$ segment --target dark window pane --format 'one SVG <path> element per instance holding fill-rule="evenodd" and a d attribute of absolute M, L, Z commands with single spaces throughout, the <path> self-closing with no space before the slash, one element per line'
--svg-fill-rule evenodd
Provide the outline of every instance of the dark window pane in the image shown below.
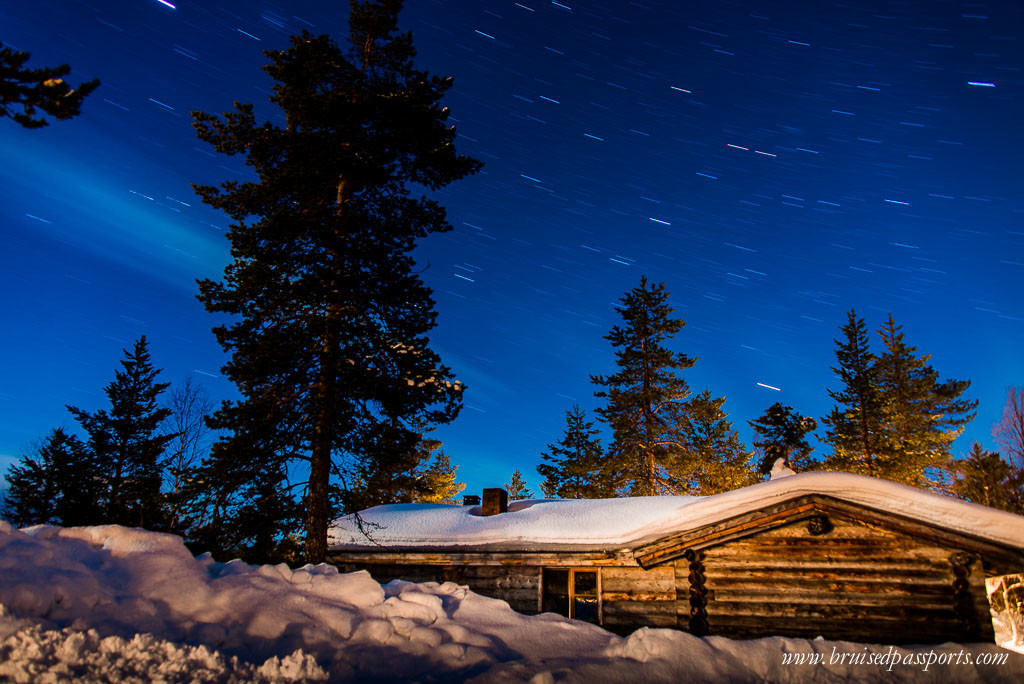
<path fill-rule="evenodd" d="M 569 617 L 569 570 L 544 569 L 542 578 L 543 584 L 543 591 L 542 612 L 552 612 Z"/>
<path fill-rule="evenodd" d="M 569 618 L 569 598 L 566 596 L 551 596 L 545 595 L 543 601 L 542 612 L 546 612 L 555 613 Z"/>
<path fill-rule="evenodd" d="M 569 570 L 553 570 L 543 569 L 544 595 L 559 596 L 568 596 L 569 592 Z"/>
<path fill-rule="evenodd" d="M 574 591 L 575 595 L 580 595 L 597 596 L 597 573 L 593 571 L 574 571 Z"/>
<path fill-rule="evenodd" d="M 574 615 L 575 619 L 592 622 L 598 622 L 598 599 L 595 597 L 586 597 L 576 596 L 574 600 Z"/>

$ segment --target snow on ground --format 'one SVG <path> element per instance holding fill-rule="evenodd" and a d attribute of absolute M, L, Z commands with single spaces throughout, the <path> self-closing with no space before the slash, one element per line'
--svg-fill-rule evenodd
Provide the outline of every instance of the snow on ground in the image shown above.
<path fill-rule="evenodd" d="M 331 530 L 331 546 L 338 547 L 380 544 L 398 546 L 449 546 L 487 544 L 541 543 L 592 546 L 623 546 L 653 536 L 695 528 L 802 495 L 821 494 L 884 511 L 908 516 L 952 530 L 1024 548 L 1024 517 L 880 479 L 846 473 L 810 472 L 777 479 L 712 496 L 671 496 L 581 500 L 530 500 L 511 503 L 507 514 L 481 517 L 479 506 L 462 507 L 439 504 L 398 504 L 378 506 L 359 513 L 364 523 L 369 523 L 370 542 L 349 517 L 338 519 Z"/>
<path fill-rule="evenodd" d="M 514 613 L 505 602 L 483 597 L 455 584 L 392 582 L 382 587 L 364 572 L 341 574 L 326 564 L 298 569 L 217 562 L 207 557 L 192 558 L 178 537 L 113 526 L 62 529 L 45 525 L 18 531 L 0 520 L 0 681 L 264 682 L 333 681 L 346 682 L 584 682 L 771 681 L 775 682 L 896 681 L 1024 681 L 1024 657 L 990 644 L 927 646 L 892 651 L 886 646 L 780 638 L 738 642 L 716 637 L 701 639 L 673 630 L 641 630 L 624 639 L 594 626 L 549 614 L 529 617 Z M 927 658 L 955 657 L 962 649 L 975 656 L 1008 654 L 1003 665 L 900 664 L 893 667 L 829 662 L 833 654 L 894 654 Z M 825 664 L 784 665 L 785 654 L 823 654 Z"/>

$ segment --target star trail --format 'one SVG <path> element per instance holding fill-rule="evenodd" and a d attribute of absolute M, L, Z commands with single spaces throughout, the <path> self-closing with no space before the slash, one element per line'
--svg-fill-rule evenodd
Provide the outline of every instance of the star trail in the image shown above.
<path fill-rule="evenodd" d="M 440 313 L 432 344 L 469 389 L 461 416 L 436 433 L 471 492 L 505 482 L 517 467 L 536 490 L 541 450 L 561 436 L 565 412 L 577 401 L 590 415 L 597 405 L 588 376 L 613 372 L 613 353 L 603 337 L 618 320 L 613 306 L 642 276 L 667 285 L 676 313 L 688 323 L 672 346 L 700 360 L 686 375 L 692 389 L 727 397 L 725 408 L 749 445 L 751 421 L 777 400 L 818 418 L 831 408 L 833 340 L 852 307 L 876 330 L 889 312 L 944 376 L 973 380 L 967 396 L 981 400 L 978 417 L 953 447 L 961 455 L 974 439 L 994 448 L 989 427 L 999 418 L 1006 386 L 1024 381 L 1024 203 L 1024 131 L 1024 14 L 1018 2 L 845 2 L 729 3 L 409 0 L 400 25 L 413 33 L 420 68 L 455 79 L 446 103 L 458 132 L 457 149 L 486 163 L 482 173 L 437 192 L 455 230 L 426 239 L 415 253 Z M 236 101 L 255 103 L 257 117 L 277 122 L 261 50 L 285 48 L 288 35 L 307 30 L 345 40 L 347 2 L 81 2 L 8 3 L 0 7 L 0 41 L 33 54 L 29 66 L 72 64 L 71 82 L 102 79 L 78 118 L 31 132 L 0 118 L 0 282 L 3 288 L 0 348 L 0 469 L 51 427 L 73 424 L 63 405 L 97 408 L 123 349 L 144 333 L 168 382 L 193 375 L 219 400 L 235 394 L 218 370 L 226 360 L 209 329 L 218 322 L 196 300 L 195 278 L 219 277 L 229 258 L 225 217 L 202 204 L 189 185 L 249 177 L 242 159 L 214 154 L 191 131 L 189 111 L 224 112 Z"/>

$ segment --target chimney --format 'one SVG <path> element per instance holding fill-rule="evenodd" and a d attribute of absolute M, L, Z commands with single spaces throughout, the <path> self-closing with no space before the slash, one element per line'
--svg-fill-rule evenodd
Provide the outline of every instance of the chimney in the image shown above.
<path fill-rule="evenodd" d="M 463 506 L 475 506 L 480 505 L 480 497 L 477 495 L 463 495 Z"/>
<path fill-rule="evenodd" d="M 485 516 L 489 516 L 507 512 L 508 508 L 508 495 L 505 489 L 499 488 L 485 488 L 483 491 L 483 502 L 481 515 Z"/>

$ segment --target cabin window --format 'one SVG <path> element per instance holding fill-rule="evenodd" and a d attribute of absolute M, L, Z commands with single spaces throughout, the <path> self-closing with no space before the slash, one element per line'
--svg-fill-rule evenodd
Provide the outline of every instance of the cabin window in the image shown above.
<path fill-rule="evenodd" d="M 543 570 L 542 587 L 542 612 L 549 612 L 584 621 L 600 623 L 600 596 L 598 571 L 593 569 L 545 569 Z"/>

